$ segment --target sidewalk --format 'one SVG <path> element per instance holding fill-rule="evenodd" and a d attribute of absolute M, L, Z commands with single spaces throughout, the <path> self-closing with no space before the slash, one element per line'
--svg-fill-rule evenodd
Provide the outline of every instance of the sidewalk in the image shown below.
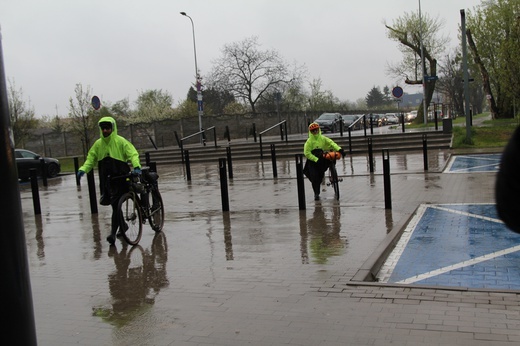
<path fill-rule="evenodd" d="M 87 186 L 77 189 L 73 175 L 50 180 L 48 188 L 41 188 L 42 216 L 34 217 L 30 190 L 22 185 L 22 201 L 37 331 L 39 345 L 204 345 L 346 345 L 495 345 L 520 343 L 520 298 L 517 291 L 416 286 L 351 281 L 368 259 L 378 251 L 390 232 L 403 228 L 420 204 L 465 203 L 493 203 L 494 173 L 446 174 L 442 172 L 450 157 L 449 152 L 429 153 L 429 171 L 424 173 L 422 152 L 391 155 L 392 210 L 385 210 L 381 157 L 375 157 L 375 174 L 369 174 L 367 157 L 348 158 L 338 163 L 338 173 L 343 176 L 340 201 L 335 201 L 330 187 L 324 186 L 323 199 L 317 203 L 312 200 L 310 184 L 306 181 L 306 211 L 298 210 L 295 161 L 279 161 L 278 178 L 274 180 L 270 161 L 233 163 L 234 179 L 229 181 L 230 213 L 222 213 L 217 158 L 209 158 L 209 164 L 192 166 L 192 182 L 186 182 L 181 166 L 159 166 L 160 186 L 166 208 L 165 231 L 157 235 L 146 225 L 139 247 L 129 248 L 119 241 L 111 249 L 105 240 L 110 222 L 110 208 L 99 207 L 99 215 L 90 215 Z"/>

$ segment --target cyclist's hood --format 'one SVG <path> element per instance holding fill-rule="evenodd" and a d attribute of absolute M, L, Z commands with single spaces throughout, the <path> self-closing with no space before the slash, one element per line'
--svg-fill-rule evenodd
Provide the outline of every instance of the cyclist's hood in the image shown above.
<path fill-rule="evenodd" d="M 98 126 L 100 133 L 100 138 L 106 142 L 110 142 L 111 138 L 113 138 L 117 137 L 117 127 L 115 119 L 109 116 L 107 116 L 102 118 L 98 121 Z M 103 136 L 103 133 L 101 128 L 99 125 L 103 122 L 110 122 L 112 125 L 112 131 L 110 135 L 106 137 Z"/>
<path fill-rule="evenodd" d="M 309 130 L 308 132 L 309 136 L 309 138 L 313 138 L 315 139 L 321 136 L 322 134 L 321 128 L 319 128 L 318 131 L 318 133 L 314 134 Z"/>

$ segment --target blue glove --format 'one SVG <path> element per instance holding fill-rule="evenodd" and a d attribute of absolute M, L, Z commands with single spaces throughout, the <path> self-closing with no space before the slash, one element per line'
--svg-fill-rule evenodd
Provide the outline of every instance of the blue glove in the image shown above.
<path fill-rule="evenodd" d="M 141 169 L 139 168 L 134 168 L 133 172 L 132 173 L 132 174 L 137 175 L 141 175 L 142 173 Z"/>
<path fill-rule="evenodd" d="M 77 178 L 80 179 L 82 178 L 85 173 L 84 171 L 80 170 L 77 172 Z"/>

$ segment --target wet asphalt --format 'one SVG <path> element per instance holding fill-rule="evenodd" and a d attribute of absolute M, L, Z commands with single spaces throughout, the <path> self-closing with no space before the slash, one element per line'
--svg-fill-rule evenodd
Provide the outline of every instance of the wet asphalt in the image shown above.
<path fill-rule="evenodd" d="M 274 179 L 270 159 L 259 162 L 233 162 L 233 179 L 228 181 L 230 212 L 222 212 L 221 188 L 217 158 L 191 167 L 192 181 L 187 181 L 182 166 L 158 166 L 159 184 L 165 207 L 164 231 L 157 234 L 146 224 L 139 246 L 127 246 L 121 238 L 111 247 L 105 240 L 110 228 L 110 207 L 99 206 L 98 214 L 91 214 L 86 179 L 79 188 L 72 174 L 49 180 L 48 187 L 40 187 L 42 215 L 34 216 L 30 184 L 20 186 L 38 341 L 40 345 L 200 345 L 205 344 L 238 345 L 246 344 L 269 345 L 289 344 L 294 345 L 385 344 L 404 340 L 440 344 L 442 339 L 413 335 L 414 325 L 395 331 L 395 322 L 378 320 L 382 309 L 372 299 L 384 297 L 386 293 L 374 294 L 372 289 L 361 289 L 358 296 L 344 293 L 350 280 L 379 248 L 389 233 L 405 224 L 421 203 L 493 203 L 494 173 L 464 174 L 442 174 L 450 158 L 450 151 L 428 152 L 428 171 L 424 171 L 423 153 L 390 153 L 392 209 L 386 209 L 381 155 L 375 157 L 374 173 L 370 173 L 367 156 L 347 157 L 336 165 L 342 179 L 340 201 L 335 201 L 331 187 L 323 185 L 322 200 L 314 202 L 310 182 L 305 181 L 306 210 L 299 210 L 295 161 L 281 159 L 277 164 L 278 177 Z M 396 307 L 406 309 L 407 302 L 398 301 Z"/>

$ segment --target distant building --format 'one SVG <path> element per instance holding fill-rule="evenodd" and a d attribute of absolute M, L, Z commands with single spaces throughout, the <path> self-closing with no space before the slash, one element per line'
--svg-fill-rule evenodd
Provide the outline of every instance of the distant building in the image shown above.
<path fill-rule="evenodd" d="M 404 94 L 401 99 L 400 107 L 407 108 L 415 108 L 419 107 L 422 102 L 423 98 L 423 94 L 421 93 L 417 93 L 415 94 Z"/>

